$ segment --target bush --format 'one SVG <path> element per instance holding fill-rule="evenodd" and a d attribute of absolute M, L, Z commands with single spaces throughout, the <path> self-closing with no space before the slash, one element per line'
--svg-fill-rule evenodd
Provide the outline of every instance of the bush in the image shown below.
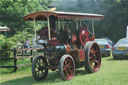
<path fill-rule="evenodd" d="M 23 32 L 17 32 L 14 36 L 9 38 L 5 38 L 4 36 L 0 36 L 0 50 L 3 50 L 1 51 L 0 52 L 0 57 L 13 57 L 12 53 L 14 52 L 10 51 L 12 52 L 8 51 L 5 50 L 12 49 L 13 49 L 17 47 L 17 42 L 20 41 L 21 42 L 27 39 L 28 38 L 32 38 L 32 34 L 31 34 L 26 31 L 21 31 Z M 5 60 L 6 60 L 6 59 L 5 58 Z"/>
<path fill-rule="evenodd" d="M 1 49 L 0 53 L 0 57 L 7 57 L 5 58 L 10 57 L 11 57 L 11 52 L 10 51 L 6 51 L 11 48 L 11 44 L 7 42 L 2 42 L 0 47 Z M 7 59 L 3 59 L 1 60 L 8 61 L 8 59 Z"/>

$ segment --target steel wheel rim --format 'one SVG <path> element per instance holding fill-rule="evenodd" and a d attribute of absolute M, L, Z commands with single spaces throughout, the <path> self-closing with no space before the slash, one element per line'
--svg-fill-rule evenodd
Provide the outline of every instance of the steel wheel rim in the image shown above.
<path fill-rule="evenodd" d="M 66 80 L 71 80 L 74 74 L 74 65 L 72 59 L 68 57 L 68 58 L 65 59 L 63 67 L 63 72 Z"/>
<path fill-rule="evenodd" d="M 101 63 L 101 58 L 100 51 L 98 50 L 100 50 L 97 44 L 96 44 L 92 45 L 92 47 L 90 49 L 89 57 L 90 65 L 93 71 L 95 72 L 99 70 Z"/>

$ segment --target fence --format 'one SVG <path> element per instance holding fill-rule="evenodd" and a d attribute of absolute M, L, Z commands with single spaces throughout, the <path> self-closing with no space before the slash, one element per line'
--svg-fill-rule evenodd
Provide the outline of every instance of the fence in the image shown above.
<path fill-rule="evenodd" d="M 9 66 L 8 64 L 8 66 L 4 65 L 5 66 L 0 66 L 0 68 L 14 68 L 14 72 L 16 72 L 18 67 L 21 67 L 28 66 L 32 65 L 33 57 L 38 56 L 44 55 L 42 54 L 44 53 L 40 54 L 35 54 L 34 56 L 33 51 L 42 50 L 44 49 L 42 48 L 29 48 L 17 49 L 13 48 L 15 49 L 1 50 L 0 51 L 4 51 L 9 52 L 7 51 L 13 52 L 13 56 L 15 57 L 0 57 L 0 60 L 5 59 L 13 59 L 14 61 L 14 65 L 10 66 L 12 65 Z M 31 63 L 26 64 L 22 64 L 18 65 L 17 63 L 18 59 L 24 59 L 25 58 L 30 58 L 31 59 Z M 30 51 L 29 54 L 30 52 L 29 56 L 28 53 L 26 56 L 24 52 L 26 51 Z M 18 52 L 19 51 L 22 53 L 18 54 Z"/>

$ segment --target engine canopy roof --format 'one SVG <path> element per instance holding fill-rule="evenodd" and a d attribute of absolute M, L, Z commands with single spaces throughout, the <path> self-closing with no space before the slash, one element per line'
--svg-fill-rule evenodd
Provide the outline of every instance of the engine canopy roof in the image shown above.
<path fill-rule="evenodd" d="M 67 12 L 53 11 L 38 11 L 40 12 L 36 12 L 26 15 L 25 17 L 24 15 L 24 20 L 34 20 L 34 19 L 38 21 L 42 20 L 46 21 L 44 20 L 47 20 L 47 17 L 49 17 L 53 16 L 55 20 L 58 20 L 58 18 L 63 18 L 64 20 L 67 19 L 69 20 L 74 19 L 97 19 L 95 20 L 100 19 L 104 19 L 104 15 L 98 14 L 84 13 L 79 13 L 71 12 Z"/>

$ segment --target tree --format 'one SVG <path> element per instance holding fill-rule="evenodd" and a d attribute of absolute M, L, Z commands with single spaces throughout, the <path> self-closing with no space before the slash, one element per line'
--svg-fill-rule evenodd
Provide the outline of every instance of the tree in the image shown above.
<path fill-rule="evenodd" d="M 15 34 L 18 31 L 23 31 L 25 29 L 29 29 L 27 30 L 32 32 L 32 29 L 29 28 L 32 28 L 32 24 L 30 21 L 29 23 L 24 21 L 23 19 L 23 15 L 24 16 L 27 14 L 38 11 L 45 10 L 47 9 L 48 5 L 50 2 L 50 0 L 0 0 L 0 22 L 4 23 L 6 25 L 11 28 L 11 31 L 9 33 L 11 36 Z"/>
<path fill-rule="evenodd" d="M 95 13 L 102 14 L 104 15 L 104 19 L 99 22 L 95 24 L 96 37 L 100 38 L 103 37 L 108 37 L 115 41 L 119 40 L 121 38 L 125 37 L 126 33 L 125 34 L 126 30 L 126 26 L 128 25 L 128 15 L 127 17 L 128 13 L 128 0 L 57 0 L 53 2 L 57 7 L 58 10 L 63 11 L 78 12 Z M 73 5 L 67 5 L 68 3 L 72 3 Z M 73 4 L 74 2 L 75 4 Z"/>

